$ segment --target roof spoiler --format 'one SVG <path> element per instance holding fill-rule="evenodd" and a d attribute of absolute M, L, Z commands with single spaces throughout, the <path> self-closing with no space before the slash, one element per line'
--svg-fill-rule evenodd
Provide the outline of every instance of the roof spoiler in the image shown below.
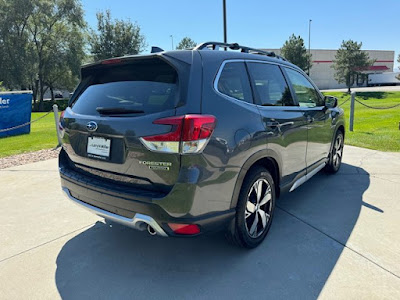
<path fill-rule="evenodd" d="M 151 49 L 151 53 L 156 53 L 163 52 L 165 51 L 161 48 L 154 46 L 152 46 Z"/>

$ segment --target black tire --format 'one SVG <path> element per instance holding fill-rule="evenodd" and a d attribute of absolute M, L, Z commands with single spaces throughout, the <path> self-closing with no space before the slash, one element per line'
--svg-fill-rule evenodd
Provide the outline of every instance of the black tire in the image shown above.
<path fill-rule="evenodd" d="M 342 131 L 338 130 L 334 139 L 333 142 L 331 151 L 329 155 L 329 159 L 327 164 L 325 167 L 325 171 L 328 173 L 333 174 L 337 172 L 340 168 L 342 160 L 343 155 L 344 137 Z"/>
<path fill-rule="evenodd" d="M 236 209 L 236 214 L 229 227 L 226 235 L 229 241 L 241 247 L 248 248 L 254 248 L 261 244 L 265 238 L 270 228 L 273 217 L 275 205 L 275 186 L 274 181 L 269 171 L 261 167 L 256 167 L 247 174 L 241 188 Z M 257 191 L 261 185 L 260 196 L 257 196 Z M 248 209 L 255 210 L 252 212 Z M 263 205 L 263 201 L 267 201 Z M 266 222 L 264 227 L 264 221 Z"/>

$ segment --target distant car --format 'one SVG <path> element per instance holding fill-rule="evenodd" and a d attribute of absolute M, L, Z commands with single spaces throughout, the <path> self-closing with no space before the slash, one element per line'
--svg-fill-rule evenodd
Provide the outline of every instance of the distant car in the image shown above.
<path fill-rule="evenodd" d="M 284 191 L 292 191 L 323 169 L 330 173 L 336 173 L 341 165 L 345 132 L 343 110 L 337 106 L 337 98 L 322 95 L 310 78 L 299 68 L 273 53 L 234 44 L 207 42 L 191 50 L 169 51 L 110 59 L 84 66 L 81 71 L 82 80 L 70 100 L 69 107 L 63 112 L 60 123 L 63 136 L 63 145 L 59 157 L 59 168 L 62 188 L 68 198 L 104 218 L 141 230 L 147 229 L 151 235 L 172 236 L 193 236 L 212 231 L 225 230 L 229 239 L 242 247 L 253 248 L 260 244 L 268 233 L 273 218 L 276 198 Z M 216 51 L 225 47 L 237 51 Z"/>
<path fill-rule="evenodd" d="M 62 92 L 60 91 L 55 91 L 54 93 L 54 97 L 59 99 L 60 98 L 64 98 Z"/>

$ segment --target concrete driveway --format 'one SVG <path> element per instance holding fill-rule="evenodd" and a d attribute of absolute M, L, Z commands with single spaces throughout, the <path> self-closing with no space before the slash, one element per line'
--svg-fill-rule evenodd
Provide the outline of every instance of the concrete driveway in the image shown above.
<path fill-rule="evenodd" d="M 387 153 L 345 146 L 344 163 L 339 173 L 333 176 L 320 173 L 294 192 L 280 197 L 273 225 L 267 238 L 261 246 L 251 251 L 242 250 L 226 243 L 221 233 L 192 239 L 162 238 L 118 226 L 108 227 L 102 220 L 69 202 L 61 194 L 56 159 L 0 170 L 0 299 L 100 299 L 104 298 L 127 299 L 236 298 L 240 299 L 315 298 L 377 298 L 400 299 L 400 153 Z"/>

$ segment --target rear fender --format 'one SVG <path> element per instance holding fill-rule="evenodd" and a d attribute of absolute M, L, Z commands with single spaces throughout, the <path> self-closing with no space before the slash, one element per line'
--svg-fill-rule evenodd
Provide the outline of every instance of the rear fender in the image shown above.
<path fill-rule="evenodd" d="M 281 176 L 281 171 L 282 161 L 279 155 L 275 152 L 269 149 L 265 149 L 257 152 L 250 156 L 244 164 L 240 171 L 237 179 L 232 197 L 231 204 L 230 208 L 235 208 L 237 204 L 241 188 L 244 180 L 249 169 L 253 166 L 259 161 L 265 158 L 271 159 L 275 161 L 277 165 L 278 169 L 278 173 L 277 175 L 280 182 Z M 279 188 L 278 184 L 277 186 L 278 190 Z"/>

